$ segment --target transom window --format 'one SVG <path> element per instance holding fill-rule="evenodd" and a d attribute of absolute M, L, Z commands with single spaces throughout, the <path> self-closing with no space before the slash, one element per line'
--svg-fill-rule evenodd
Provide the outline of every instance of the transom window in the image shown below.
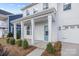
<path fill-rule="evenodd" d="M 43 9 L 48 9 L 48 3 L 43 3 Z"/>
<path fill-rule="evenodd" d="M 27 9 L 26 11 L 26 15 L 30 15 L 29 11 Z"/>
<path fill-rule="evenodd" d="M 36 13 L 38 11 L 35 9 L 33 9 L 33 13 Z"/>
<path fill-rule="evenodd" d="M 71 3 L 65 4 L 67 3 L 64 3 L 63 8 L 64 12 L 66 10 L 70 10 L 71 8 Z"/>

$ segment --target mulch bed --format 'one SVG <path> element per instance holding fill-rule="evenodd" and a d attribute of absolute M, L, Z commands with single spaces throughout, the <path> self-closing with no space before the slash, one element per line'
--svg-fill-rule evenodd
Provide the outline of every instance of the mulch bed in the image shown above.
<path fill-rule="evenodd" d="M 30 46 L 26 49 L 21 48 L 23 47 L 19 47 L 15 45 L 7 45 L 6 44 L 5 49 L 6 47 L 9 52 L 9 55 L 7 56 L 24 56 L 28 54 L 34 50 L 35 49 L 37 48 L 33 46 Z"/>
<path fill-rule="evenodd" d="M 46 49 L 42 54 L 41 56 L 56 56 L 61 56 L 61 51 L 57 51 L 55 54 L 55 55 L 54 54 L 50 54 Z"/>

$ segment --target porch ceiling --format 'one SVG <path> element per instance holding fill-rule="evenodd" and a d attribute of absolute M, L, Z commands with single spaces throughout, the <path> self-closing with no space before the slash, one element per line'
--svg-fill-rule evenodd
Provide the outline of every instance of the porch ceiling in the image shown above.
<path fill-rule="evenodd" d="M 47 22 L 48 20 L 47 21 L 47 16 L 43 17 L 35 19 L 34 18 L 34 22 L 37 23 Z M 29 20 L 27 21 L 26 22 L 25 20 L 24 25 L 30 25 L 31 23 L 31 21 Z"/>

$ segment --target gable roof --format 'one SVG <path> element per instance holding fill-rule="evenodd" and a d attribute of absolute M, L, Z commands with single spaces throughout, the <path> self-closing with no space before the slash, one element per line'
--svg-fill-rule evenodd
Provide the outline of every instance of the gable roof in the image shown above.
<path fill-rule="evenodd" d="M 39 3 L 32 3 L 28 5 L 21 9 L 22 10 L 24 10 L 37 4 Z"/>
<path fill-rule="evenodd" d="M 1 9 L 0 10 L 0 14 L 7 15 L 11 15 L 13 14 L 7 11 L 5 11 Z"/>

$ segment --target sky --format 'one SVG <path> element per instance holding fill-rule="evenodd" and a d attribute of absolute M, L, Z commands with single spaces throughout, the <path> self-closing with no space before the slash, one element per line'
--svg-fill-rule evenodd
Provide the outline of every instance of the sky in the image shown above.
<path fill-rule="evenodd" d="M 26 6 L 30 4 L 28 3 L 0 3 L 0 9 L 10 12 L 16 14 L 21 14 L 22 13 L 21 9 Z"/>

